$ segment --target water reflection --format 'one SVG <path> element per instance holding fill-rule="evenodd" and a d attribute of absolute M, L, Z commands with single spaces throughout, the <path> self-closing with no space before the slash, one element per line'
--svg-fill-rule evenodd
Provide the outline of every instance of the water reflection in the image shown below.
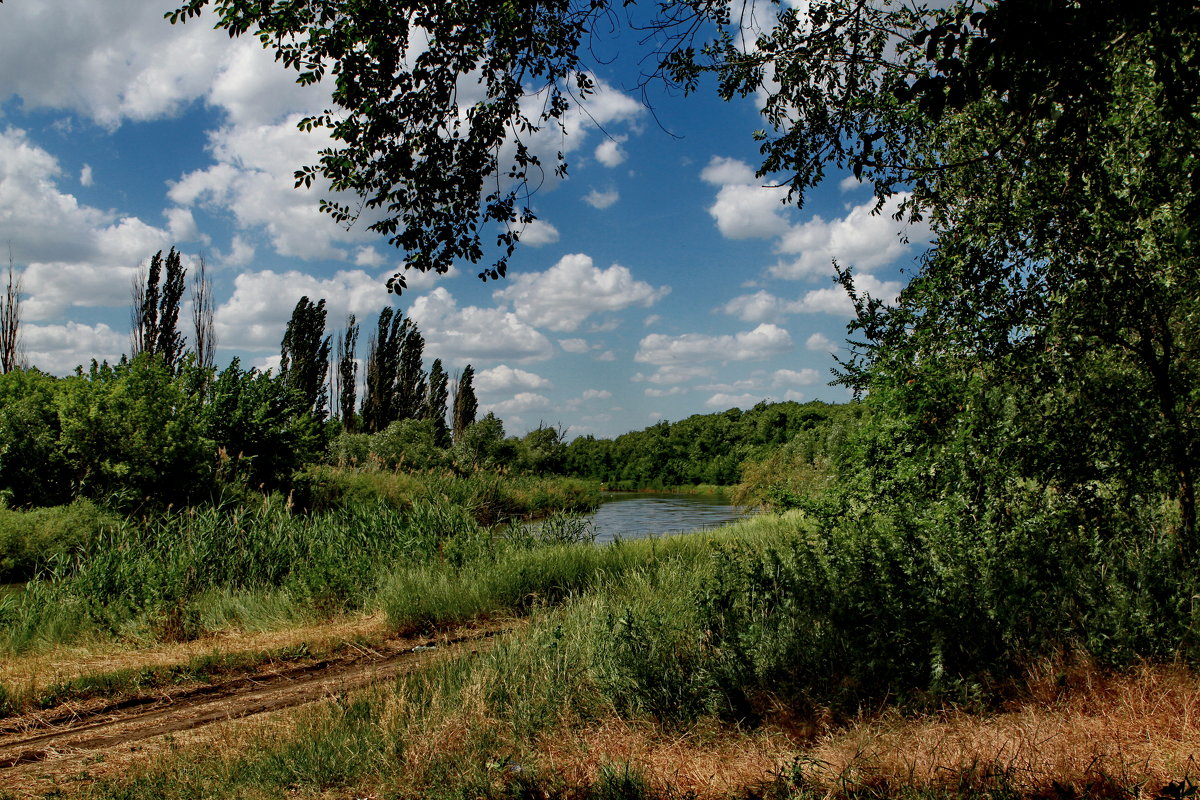
<path fill-rule="evenodd" d="M 597 543 L 611 542 L 616 538 L 635 539 L 649 536 L 692 531 L 722 526 L 745 516 L 746 512 L 730 504 L 723 498 L 701 495 L 657 494 L 609 492 L 602 495 L 603 502 L 592 518 Z"/>

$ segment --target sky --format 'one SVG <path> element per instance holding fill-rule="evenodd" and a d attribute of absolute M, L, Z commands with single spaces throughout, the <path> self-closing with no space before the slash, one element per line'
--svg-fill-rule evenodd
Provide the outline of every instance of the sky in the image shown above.
<path fill-rule="evenodd" d="M 244 365 L 276 368 L 284 327 L 299 297 L 327 300 L 329 333 L 336 335 L 352 312 L 363 324 L 360 359 L 380 308 L 391 306 L 415 320 L 426 340 L 426 361 L 441 357 L 452 375 L 471 363 L 482 413 L 493 410 L 515 436 L 546 423 L 576 435 L 610 437 L 656 423 L 768 401 L 847 400 L 847 389 L 829 384 L 853 309 L 833 277 L 832 260 L 855 269 L 861 290 L 891 301 L 931 234 L 871 212 L 873 196 L 849 175 L 830 174 L 799 209 L 767 178 L 755 178 L 759 154 L 751 133 L 764 126 L 755 96 L 724 104 L 709 90 L 688 97 L 652 90 L 648 107 L 637 85 L 640 51 L 627 31 L 600 41 L 591 68 L 599 91 L 569 117 L 567 133 L 541 144 L 568 155 L 568 178 L 544 182 L 531 202 L 539 218 L 527 231 L 504 280 L 480 282 L 479 265 L 460 264 L 445 276 L 408 272 L 409 289 L 397 298 L 384 286 L 405 256 L 363 225 L 341 228 L 318 209 L 324 186 L 296 190 L 292 175 L 328 141 L 296 129 L 298 119 L 328 106 L 328 86 L 303 87 L 252 37 L 231 40 L 208 16 L 174 27 L 162 18 L 173 4 L 146 0 L 10 0 L 0 6 L 0 265 L 10 260 L 22 279 L 22 341 L 30 364 L 60 376 L 94 359 L 114 361 L 129 350 L 131 284 L 154 253 L 175 246 L 191 268 L 203 257 L 215 290 L 218 367 L 238 356 Z"/>

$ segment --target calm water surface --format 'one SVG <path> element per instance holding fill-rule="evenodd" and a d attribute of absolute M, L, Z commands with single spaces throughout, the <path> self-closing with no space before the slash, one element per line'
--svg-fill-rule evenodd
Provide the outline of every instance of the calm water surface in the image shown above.
<path fill-rule="evenodd" d="M 597 543 L 612 542 L 615 538 L 632 539 L 718 527 L 742 518 L 747 513 L 721 498 L 702 495 L 662 494 L 607 492 L 602 494 L 602 504 L 592 518 Z"/>

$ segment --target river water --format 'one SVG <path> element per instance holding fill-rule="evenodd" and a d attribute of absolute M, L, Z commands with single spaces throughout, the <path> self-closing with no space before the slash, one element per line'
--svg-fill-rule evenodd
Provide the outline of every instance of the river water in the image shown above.
<path fill-rule="evenodd" d="M 619 537 L 627 540 L 671 533 L 686 532 L 717 527 L 730 523 L 745 516 L 746 512 L 718 497 L 698 495 L 607 492 L 602 494 L 602 503 L 590 520 L 598 543 L 608 543 Z"/>

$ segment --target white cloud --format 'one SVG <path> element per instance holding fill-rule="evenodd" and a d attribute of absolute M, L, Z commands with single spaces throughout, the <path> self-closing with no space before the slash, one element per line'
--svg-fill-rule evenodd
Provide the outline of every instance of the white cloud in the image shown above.
<path fill-rule="evenodd" d="M 94 185 L 94 180 L 92 167 L 85 163 L 81 170 L 79 180 L 80 184 L 85 187 L 90 187 Z"/>
<path fill-rule="evenodd" d="M 906 234 L 912 242 L 922 243 L 928 241 L 930 234 L 925 223 L 910 225 L 891 219 L 897 204 L 908 195 L 900 194 L 877 214 L 871 214 L 875 204 L 874 199 L 854 207 L 843 217 L 827 221 L 818 216 L 791 228 L 782 237 L 776 249 L 780 254 L 797 256 L 790 260 L 782 260 L 768 270 L 772 276 L 787 279 L 807 278 L 828 274 L 835 258 L 843 267 L 852 266 L 862 270 L 869 270 L 894 262 L 909 252 L 911 245 L 901 237 Z"/>
<path fill-rule="evenodd" d="M 752 294 L 737 296 L 727 302 L 720 310 L 729 315 L 734 316 L 746 322 L 760 322 L 777 320 L 787 313 L 790 305 L 787 301 L 775 296 L 764 290 L 761 290 Z"/>
<path fill-rule="evenodd" d="M 526 225 L 521 235 L 520 241 L 528 246 L 539 247 L 559 241 L 560 235 L 556 227 L 543 219 L 536 219 Z"/>
<path fill-rule="evenodd" d="M 669 287 L 655 288 L 644 282 L 635 280 L 628 268 L 615 264 L 607 269 L 596 268 L 591 258 L 583 254 L 569 254 L 544 273 L 523 273 L 514 276 L 509 286 L 496 292 L 495 297 L 511 301 L 518 316 L 534 325 L 564 332 L 575 331 L 591 314 L 617 311 L 636 305 L 648 307 L 668 293 Z"/>
<path fill-rule="evenodd" d="M 856 178 L 852 175 L 848 175 L 839 182 L 839 187 L 842 192 L 847 192 L 858 188 L 863 185 L 862 181 Z"/>
<path fill-rule="evenodd" d="M 76 366 L 89 364 L 91 359 L 114 362 L 129 349 L 128 333 L 116 332 L 104 323 L 89 326 L 73 322 L 62 324 L 37 325 L 23 323 L 21 331 L 22 341 L 26 356 L 31 365 L 50 373 L 62 375 L 71 372 Z"/>
<path fill-rule="evenodd" d="M 354 262 L 357 266 L 374 269 L 379 267 L 386 263 L 386 257 L 373 246 L 362 246 L 355 251 Z"/>
<path fill-rule="evenodd" d="M 785 369 L 776 370 L 772 376 L 772 384 L 777 387 L 786 386 L 802 386 L 811 385 L 820 382 L 821 378 L 820 374 L 817 370 L 810 368 L 804 368 L 798 371 Z"/>
<path fill-rule="evenodd" d="M 616 362 L 616 355 L 614 351 L 610 350 L 606 350 L 598 354 L 594 358 L 594 360 L 600 362 Z"/>
<path fill-rule="evenodd" d="M 840 286 L 808 291 L 796 302 L 788 306 L 790 310 L 803 313 L 827 313 L 842 316 L 853 316 L 854 312 L 853 304 L 845 290 Z M 872 275 L 863 273 L 855 276 L 855 288 L 859 293 L 880 299 L 889 304 L 894 304 L 901 289 L 901 283 L 894 281 L 882 281 Z"/>
<path fill-rule="evenodd" d="M 168 223 L 168 227 L 172 240 L 176 243 L 180 242 L 195 241 L 202 238 L 191 211 L 183 208 L 173 207 L 167 209 L 164 213 Z"/>
<path fill-rule="evenodd" d="M 475 377 L 474 386 L 482 394 L 510 393 L 520 389 L 530 390 L 535 389 L 545 389 L 552 386 L 551 382 L 543 377 L 527 371 L 513 368 L 502 364 L 495 367 L 481 371 Z"/>
<path fill-rule="evenodd" d="M 585 389 L 580 398 L 584 401 L 598 399 L 609 399 L 613 396 L 610 390 Z"/>
<path fill-rule="evenodd" d="M 233 267 L 238 267 L 247 265 L 254 259 L 256 252 L 255 246 L 240 235 L 235 234 L 232 239 L 229 252 L 225 254 L 219 254 L 221 262 L 226 266 Z"/>
<path fill-rule="evenodd" d="M 25 108 L 71 109 L 111 130 L 126 120 L 148 120 L 173 115 L 187 102 L 204 95 L 223 59 L 239 45 L 221 31 L 214 30 L 209 17 L 184 25 L 170 25 L 158 11 L 141 0 L 107 0 L 103 3 L 81 3 L 70 0 L 40 0 L 35 3 L 9 3 L 4 6 L 4 34 L 0 34 L 0 75 L 4 75 L 6 96 L 19 95 Z M 258 46 L 254 40 L 244 44 Z"/>
<path fill-rule="evenodd" d="M 350 312 L 362 319 L 390 303 L 391 299 L 383 285 L 374 277 L 360 270 L 339 271 L 331 278 L 323 279 L 294 270 L 282 273 L 266 270 L 257 272 L 246 272 L 236 276 L 233 295 L 216 309 L 215 320 L 219 347 L 253 350 L 277 349 L 290 316 L 300 298 L 306 296 L 315 303 L 324 298 L 327 302 L 327 330 L 335 329 Z"/>
<path fill-rule="evenodd" d="M 643 325 L 646 327 L 650 327 L 658 322 L 662 319 L 661 315 L 655 314 L 651 314 L 646 317 L 643 321 Z"/>
<path fill-rule="evenodd" d="M 57 319 L 68 306 L 120 306 L 129 303 L 130 282 L 138 264 L 159 250 L 169 247 L 170 237 L 168 231 L 148 225 L 135 217 L 123 217 L 78 203 L 76 196 L 60 191 L 56 183 L 65 175 L 56 158 L 30 141 L 25 131 L 10 127 L 0 133 L 0 230 L 17 263 L 25 263 L 23 316 L 30 321 Z"/>
<path fill-rule="evenodd" d="M 711 378 L 715 373 L 714 368 L 702 366 L 694 366 L 666 365 L 658 368 L 655 372 L 648 376 L 639 373 L 635 374 L 631 380 L 635 382 L 645 381 L 659 385 L 672 385 L 702 378 Z"/>
<path fill-rule="evenodd" d="M 585 353 L 590 348 L 584 339 L 578 338 L 571 338 L 569 339 L 562 339 L 558 340 L 559 345 L 564 351 L 575 354 Z"/>
<path fill-rule="evenodd" d="M 764 323 L 752 330 L 731 335 L 715 336 L 700 334 L 686 334 L 679 336 L 652 334 L 642 339 L 635 360 L 640 363 L 648 363 L 658 365 L 672 365 L 687 364 L 714 360 L 733 361 L 761 360 L 792 350 L 792 339 L 786 330 L 774 324 Z"/>
<path fill-rule="evenodd" d="M 607 209 L 618 201 L 620 196 L 618 191 L 613 190 L 601 192 L 593 188 L 583 199 L 586 203 L 599 210 Z"/>
<path fill-rule="evenodd" d="M 786 196 L 786 189 L 778 187 L 765 187 L 759 184 L 751 167 L 743 162 L 728 158 L 714 157 L 701 173 L 701 178 L 709 183 L 721 186 L 714 203 L 708 209 L 723 236 L 731 239 L 768 238 L 785 234 L 790 224 L 783 214 L 784 208 L 781 202 Z"/>
<path fill-rule="evenodd" d="M 807 397 L 805 393 L 793 390 L 789 390 L 784 393 L 784 401 L 801 402 L 806 401 Z"/>
<path fill-rule="evenodd" d="M 678 395 L 686 393 L 688 390 L 681 386 L 674 386 L 667 389 L 660 389 L 648 387 L 644 390 L 644 394 L 648 397 L 659 398 Z"/>
<path fill-rule="evenodd" d="M 612 168 L 618 166 L 626 160 L 626 153 L 621 149 L 620 145 L 625 141 L 626 137 L 621 137 L 609 138 L 605 140 L 598 145 L 595 151 L 595 157 L 602 165 Z"/>
<path fill-rule="evenodd" d="M 756 405 L 763 397 L 749 393 L 733 395 L 724 393 L 718 393 L 711 396 L 705 403 L 707 407 L 724 409 L 733 407 L 746 408 Z"/>
<path fill-rule="evenodd" d="M 507 400 L 495 403 L 482 403 L 481 407 L 485 411 L 491 411 L 501 416 L 512 414 L 517 414 L 530 411 L 548 409 L 551 405 L 549 399 L 543 395 L 531 392 L 521 392 Z"/>
<path fill-rule="evenodd" d="M 739 184 L 747 185 L 755 183 L 757 179 L 753 168 L 744 162 L 733 158 L 714 156 L 706 167 L 701 171 L 701 180 L 717 186 Z"/>
<path fill-rule="evenodd" d="M 805 343 L 806 350 L 817 352 L 836 353 L 840 348 L 838 344 L 820 332 L 816 332 L 809 336 Z"/>
<path fill-rule="evenodd" d="M 553 345 L 545 336 L 515 314 L 503 308 L 486 309 L 474 306 L 458 307 L 456 301 L 444 287 L 440 287 L 414 300 L 408 314 L 417 321 L 426 341 L 426 352 L 458 365 L 489 359 L 524 362 L 548 359 L 554 354 Z"/>

